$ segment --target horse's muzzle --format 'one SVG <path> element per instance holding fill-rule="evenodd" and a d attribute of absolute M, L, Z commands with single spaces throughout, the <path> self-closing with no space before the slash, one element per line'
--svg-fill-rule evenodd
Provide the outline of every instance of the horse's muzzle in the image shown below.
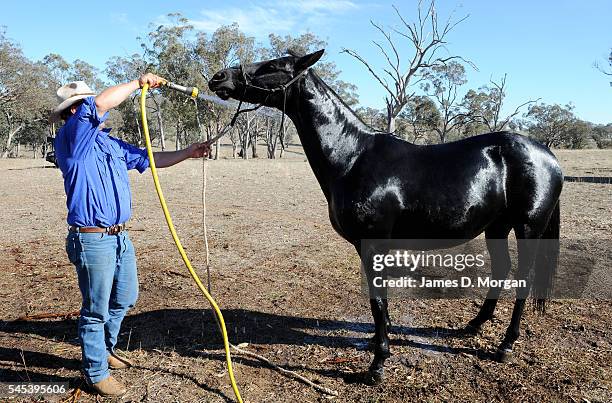
<path fill-rule="evenodd" d="M 233 74 L 227 68 L 216 73 L 211 79 L 208 83 L 210 90 L 214 92 L 221 98 L 225 100 L 229 98 L 235 90 L 235 86 L 232 79 Z"/>

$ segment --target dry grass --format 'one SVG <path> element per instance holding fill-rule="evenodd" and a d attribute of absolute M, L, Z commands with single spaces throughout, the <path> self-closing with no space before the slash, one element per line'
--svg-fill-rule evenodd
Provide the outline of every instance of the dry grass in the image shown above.
<path fill-rule="evenodd" d="M 501 365 L 485 358 L 485 352 L 495 348 L 503 335 L 512 308 L 511 301 L 501 301 L 497 319 L 478 337 L 464 339 L 444 336 L 440 329 L 461 327 L 476 313 L 479 305 L 471 301 L 391 301 L 391 315 L 395 326 L 385 384 L 375 387 L 345 384 L 343 376 L 366 368 L 372 355 L 363 348 L 373 329 L 368 303 L 359 290 L 358 258 L 350 246 L 334 233 L 328 221 L 326 203 L 310 169 L 301 157 L 286 161 L 217 161 L 209 164 L 208 222 L 211 245 L 213 291 L 225 314 L 233 343 L 249 342 L 248 348 L 341 393 L 335 401 L 348 402 L 451 401 L 612 401 L 612 310 L 608 301 L 585 300 L 552 302 L 546 317 L 527 312 L 515 363 Z M 64 253 L 65 205 L 60 172 L 39 160 L 1 160 L 0 204 L 6 213 L 0 217 L 0 347 L 0 380 L 66 380 L 78 386 L 80 352 L 76 338 L 75 318 L 16 321 L 24 315 L 71 312 L 79 308 L 80 299 L 74 272 Z M 119 346 L 138 362 L 138 366 L 116 375 L 130 386 L 124 401 L 231 401 L 232 397 L 216 327 L 209 307 L 186 275 L 168 234 L 148 173 L 132 175 L 134 213 L 130 234 L 137 248 L 141 286 L 139 303 L 125 321 Z M 562 232 L 565 236 L 592 240 L 593 254 L 610 253 L 604 241 L 612 241 L 612 186 L 568 183 L 563 191 Z M 162 181 L 179 233 L 195 266 L 201 268 L 204 257 L 201 233 L 201 162 L 190 162 L 162 171 Z M 235 358 L 236 373 L 242 394 L 247 402 L 311 402 L 327 400 L 311 388 L 288 379 L 248 358 Z M 606 173 L 612 168 L 611 151 L 560 151 L 560 158 L 568 175 Z M 93 395 L 82 394 L 80 401 L 95 401 Z"/>

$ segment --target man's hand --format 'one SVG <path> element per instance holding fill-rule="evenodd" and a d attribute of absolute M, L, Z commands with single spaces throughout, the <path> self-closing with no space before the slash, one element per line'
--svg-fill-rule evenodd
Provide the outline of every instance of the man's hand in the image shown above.
<path fill-rule="evenodd" d="M 209 155 L 211 150 L 210 144 L 206 143 L 208 142 L 205 142 L 201 143 L 195 143 L 193 144 L 187 149 L 189 156 L 188 158 L 201 158 Z"/>
<path fill-rule="evenodd" d="M 154 152 L 155 165 L 159 168 L 163 168 L 172 166 L 189 158 L 201 158 L 210 155 L 210 144 L 206 142 L 201 143 L 195 143 L 187 148 L 177 151 Z"/>
<path fill-rule="evenodd" d="M 140 77 L 138 81 L 141 89 L 145 84 L 149 84 L 149 88 L 154 89 L 152 88 L 157 88 L 164 84 L 167 81 L 162 78 L 158 76 L 151 73 L 146 73 Z"/>

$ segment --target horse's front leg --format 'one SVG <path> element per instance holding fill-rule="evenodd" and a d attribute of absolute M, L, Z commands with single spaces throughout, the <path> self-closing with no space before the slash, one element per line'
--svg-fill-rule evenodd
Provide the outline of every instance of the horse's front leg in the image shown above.
<path fill-rule="evenodd" d="M 388 318 L 386 302 L 380 295 L 370 299 L 371 309 L 374 320 L 375 328 L 375 334 L 373 342 L 374 346 L 374 358 L 369 368 L 365 381 L 368 384 L 377 384 L 383 381 L 384 375 L 384 364 L 386 360 L 390 355 L 388 329 Z"/>
<path fill-rule="evenodd" d="M 383 298 L 383 306 L 384 314 L 387 330 L 387 332 L 391 332 L 391 324 L 389 312 L 388 307 L 388 298 Z M 368 350 L 374 352 L 375 350 L 376 345 L 377 341 L 377 336 L 373 335 L 371 339 L 369 340 L 368 345 Z"/>
<path fill-rule="evenodd" d="M 371 385 L 382 382 L 384 375 L 384 364 L 386 360 L 390 355 L 389 342 L 389 338 L 388 334 L 390 323 L 389 319 L 387 293 L 385 288 L 377 288 L 375 285 L 375 277 L 379 275 L 384 278 L 386 278 L 385 272 L 376 273 L 373 269 L 372 264 L 374 255 L 377 253 L 374 249 L 367 251 L 362 251 L 360 247 L 356 244 L 356 248 L 362 260 L 362 269 L 366 277 L 370 301 L 372 315 L 374 320 L 375 330 L 374 336 L 370 342 L 370 346 L 374 352 L 374 358 L 367 373 L 363 374 L 363 379 L 358 380 Z"/>

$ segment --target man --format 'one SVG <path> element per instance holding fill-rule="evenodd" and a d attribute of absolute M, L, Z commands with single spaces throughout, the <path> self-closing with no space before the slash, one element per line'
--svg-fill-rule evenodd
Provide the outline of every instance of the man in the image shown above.
<path fill-rule="evenodd" d="M 141 173 L 150 165 L 145 151 L 108 135 L 109 129 L 102 128 L 109 111 L 146 83 L 152 88 L 160 87 L 164 80 L 152 74 L 145 74 L 138 80 L 108 88 L 96 96 L 84 82 L 73 82 L 58 89 L 57 94 L 61 102 L 52 113 L 52 120 L 60 118 L 65 122 L 55 138 L 55 146 L 57 161 L 63 175 L 67 200 L 69 232 L 66 239 L 66 251 L 71 262 L 75 265 L 82 299 L 78 331 L 82 352 L 83 372 L 87 381 L 98 394 L 105 396 L 122 396 L 126 391 L 125 386 L 111 376 L 109 369 L 128 368 L 132 362 L 115 354 L 114 350 L 122 321 L 128 310 L 135 305 L 138 294 L 137 272 L 134 248 L 124 225 L 131 217 L 131 195 L 127 170 L 136 169 Z M 207 143 L 197 143 L 184 150 L 154 153 L 156 166 L 162 168 L 174 165 L 188 158 L 200 158 L 210 153 Z"/>

